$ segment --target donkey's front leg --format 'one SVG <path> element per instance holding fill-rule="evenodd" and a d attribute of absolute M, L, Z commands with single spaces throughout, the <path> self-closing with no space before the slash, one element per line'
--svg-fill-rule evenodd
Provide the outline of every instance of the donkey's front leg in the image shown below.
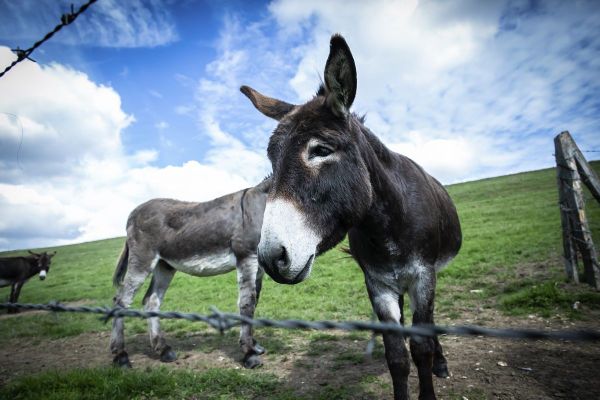
<path fill-rule="evenodd" d="M 11 292 L 9 300 L 10 303 L 17 303 L 20 293 L 22 287 L 24 283 L 23 281 L 18 281 L 11 286 Z M 13 308 L 15 309 L 8 309 L 7 313 L 11 314 L 18 313 L 21 311 L 17 308 Z"/>
<path fill-rule="evenodd" d="M 383 338 L 386 358 L 389 370 L 393 381 L 394 395 L 394 400 L 404 400 L 409 399 L 408 388 L 408 377 L 410 370 L 410 362 L 403 335 L 398 333 L 383 333 Z M 381 287 L 367 278 L 367 287 L 372 306 L 378 317 L 381 322 L 392 323 L 400 323 L 402 312 L 399 306 L 400 297 L 396 292 L 390 289 Z"/>
<path fill-rule="evenodd" d="M 256 255 L 251 255 L 242 259 L 238 259 L 237 266 L 237 270 L 239 293 L 238 303 L 240 315 L 250 318 L 254 318 L 254 313 L 258 299 L 261 285 L 262 285 L 262 277 L 264 273 L 258 264 Z M 253 339 L 253 325 L 242 323 L 241 327 L 239 340 L 241 349 L 244 354 L 243 364 L 245 368 L 254 368 L 262 364 L 261 358 L 258 356 L 264 353 L 264 349 Z"/>
<path fill-rule="evenodd" d="M 433 318 L 434 301 L 436 278 L 435 273 L 433 268 L 423 268 L 421 272 L 414 280 L 409 290 L 413 312 L 413 325 L 426 324 L 433 324 Z M 411 337 L 410 342 L 411 355 L 414 362 L 417 367 L 419 379 L 419 399 L 436 400 L 433 384 L 432 375 L 432 370 L 436 345 L 435 340 L 431 337 Z"/>

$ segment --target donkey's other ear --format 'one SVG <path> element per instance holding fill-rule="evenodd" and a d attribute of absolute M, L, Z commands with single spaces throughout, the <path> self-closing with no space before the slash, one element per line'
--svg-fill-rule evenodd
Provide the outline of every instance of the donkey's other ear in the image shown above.
<path fill-rule="evenodd" d="M 272 98 L 265 96 L 253 89 L 245 85 L 240 87 L 240 91 L 249 98 L 255 107 L 262 113 L 267 116 L 276 120 L 279 120 L 293 109 L 294 105 Z"/>
<path fill-rule="evenodd" d="M 40 257 L 41 255 L 41 254 L 33 252 L 34 251 L 28 250 L 28 253 L 35 256 Z"/>
<path fill-rule="evenodd" d="M 344 38 L 338 34 L 334 34 L 331 39 L 330 44 L 330 53 L 326 63 L 324 75 L 327 92 L 327 104 L 337 116 L 343 117 L 347 115 L 356 95 L 357 81 L 356 67 L 350 50 Z"/>

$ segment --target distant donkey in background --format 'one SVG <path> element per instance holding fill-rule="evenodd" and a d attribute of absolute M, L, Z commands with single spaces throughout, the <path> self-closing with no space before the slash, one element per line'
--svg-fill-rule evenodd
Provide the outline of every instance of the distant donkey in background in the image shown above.
<path fill-rule="evenodd" d="M 462 238 L 459 220 L 453 202 L 443 186 L 409 158 L 391 151 L 363 124 L 363 120 L 350 112 L 357 88 L 356 67 L 348 45 L 340 35 L 333 35 L 324 74 L 325 81 L 313 99 L 302 105 L 294 105 L 265 96 L 246 86 L 240 88 L 260 112 L 280 122 L 269 140 L 267 152 L 273 167 L 272 185 L 267 201 L 258 252 L 259 263 L 274 280 L 280 283 L 296 284 L 308 278 L 315 257 L 336 245 L 348 234 L 351 253 L 362 269 L 372 306 L 382 322 L 403 323 L 403 297 L 406 292 L 410 297 L 414 325 L 433 323 L 436 272 L 456 255 L 461 245 Z M 441 377 L 448 376 L 447 364 L 437 337 L 423 337 L 410 339 L 410 352 L 418 370 L 421 399 L 435 399 L 432 372 Z M 386 358 L 391 375 L 396 399 L 407 399 L 410 363 L 402 334 L 389 332 L 383 334 Z"/>
<path fill-rule="evenodd" d="M 49 270 L 52 258 L 57 252 L 49 253 L 45 252 L 41 253 L 36 253 L 29 251 L 30 256 L 6 257 L 0 258 L 0 287 L 11 286 L 11 291 L 9 299 L 9 303 L 17 303 L 22 286 L 34 275 L 39 274 L 40 280 L 44 280 Z M 18 311 L 9 309 L 8 313 L 14 313 Z"/>
<path fill-rule="evenodd" d="M 129 308 L 134 297 L 148 275 L 153 274 L 150 286 L 143 300 L 145 311 L 158 311 L 171 281 L 176 271 L 181 271 L 194 276 L 211 276 L 225 273 L 237 269 L 239 292 L 238 304 L 241 315 L 252 318 L 258 301 L 264 273 L 257 263 L 256 249 L 258 244 L 267 194 L 271 185 L 271 179 L 267 178 L 257 186 L 226 195 L 211 201 L 199 203 L 164 199 L 154 199 L 142 204 L 132 211 L 128 219 L 126 244 L 118 262 L 113 281 L 118 290 L 114 300 L 115 306 Z M 254 339 L 251 325 L 241 324 L 240 345 L 244 354 L 243 365 L 247 368 L 254 368 L 262 363 L 259 356 L 265 351 Z M 124 343 L 124 324 L 122 318 L 114 318 L 110 343 L 115 365 L 131 367 Z M 176 354 L 167 343 L 161 331 L 158 318 L 149 318 L 149 330 L 151 346 L 160 356 L 160 361 L 169 362 L 176 360 Z"/>

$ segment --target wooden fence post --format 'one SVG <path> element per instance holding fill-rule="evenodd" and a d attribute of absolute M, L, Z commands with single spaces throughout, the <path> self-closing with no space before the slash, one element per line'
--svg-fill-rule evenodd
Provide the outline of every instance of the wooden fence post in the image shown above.
<path fill-rule="evenodd" d="M 585 212 L 585 206 L 581 182 L 583 181 L 590 189 L 595 198 L 600 202 L 600 181 L 583 156 L 569 133 L 565 131 L 555 137 L 555 154 L 557 166 L 557 178 L 559 190 L 559 200 L 563 238 L 563 246 L 565 261 L 565 268 L 568 278 L 575 282 L 579 282 L 577 270 L 577 260 L 576 249 L 579 249 L 584 266 L 584 276 L 587 283 L 600 291 L 600 267 Z"/>

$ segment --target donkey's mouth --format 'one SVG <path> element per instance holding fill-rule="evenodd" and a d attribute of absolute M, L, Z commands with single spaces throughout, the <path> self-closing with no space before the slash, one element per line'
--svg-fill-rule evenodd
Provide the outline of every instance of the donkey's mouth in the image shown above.
<path fill-rule="evenodd" d="M 263 262 L 261 263 L 259 262 L 267 274 L 276 282 L 282 284 L 287 284 L 291 285 L 300 283 L 309 275 L 310 271 L 315 255 L 313 253 L 309 258 L 303 269 L 292 279 L 287 278 L 282 275 L 277 268 L 271 268 L 268 264 Z"/>
<path fill-rule="evenodd" d="M 314 254 L 309 257 L 309 258 L 307 262 L 304 267 L 298 274 L 290 283 L 291 284 L 296 284 L 303 281 L 307 277 L 310 272 L 310 270 L 315 256 Z"/>

